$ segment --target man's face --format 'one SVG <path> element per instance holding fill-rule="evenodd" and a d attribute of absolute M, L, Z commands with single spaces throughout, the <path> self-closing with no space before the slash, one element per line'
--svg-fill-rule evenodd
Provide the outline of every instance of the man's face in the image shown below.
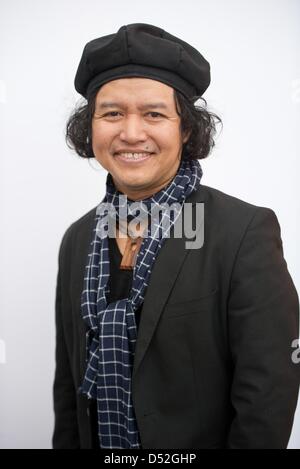
<path fill-rule="evenodd" d="M 145 78 L 123 78 L 108 82 L 101 87 L 97 94 L 95 104 L 95 111 L 92 122 L 92 145 L 94 154 L 97 160 L 112 176 L 117 189 L 133 200 L 139 200 L 155 193 L 170 182 L 176 173 L 179 167 L 182 148 L 182 144 L 187 139 L 182 140 L 180 130 L 180 117 L 176 111 L 173 88 L 158 81 Z M 147 152 L 146 156 L 126 154 L 134 152 L 140 153 Z"/>

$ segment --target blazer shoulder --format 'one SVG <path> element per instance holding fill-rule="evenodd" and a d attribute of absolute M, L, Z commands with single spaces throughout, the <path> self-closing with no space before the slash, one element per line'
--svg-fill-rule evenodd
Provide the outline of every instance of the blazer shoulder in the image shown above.
<path fill-rule="evenodd" d="M 212 187 L 204 185 L 201 185 L 199 189 L 196 192 L 195 196 L 198 201 L 202 200 L 210 205 L 214 210 L 218 210 L 229 213 L 233 215 L 238 215 L 242 213 L 254 216 L 257 212 L 262 212 L 271 214 L 275 215 L 275 212 L 271 208 L 263 206 L 256 205 Z"/>
<path fill-rule="evenodd" d="M 95 217 L 96 213 L 97 206 L 96 206 L 90 210 L 80 217 L 73 222 L 71 224 L 66 231 L 75 232 L 82 229 L 83 229 L 93 221 Z"/>
<path fill-rule="evenodd" d="M 64 233 L 60 244 L 59 253 L 59 259 L 65 251 L 69 248 L 72 243 L 72 239 L 76 236 L 82 233 L 84 236 L 84 234 L 88 235 L 92 227 L 93 222 L 95 218 L 97 206 L 96 206 L 90 210 L 70 224 Z"/>
<path fill-rule="evenodd" d="M 266 223 L 280 231 L 280 227 L 276 213 L 271 208 L 253 204 L 244 200 L 223 192 L 215 188 L 205 185 L 201 185 L 198 190 L 194 192 L 193 202 L 204 202 L 205 208 L 205 220 L 214 228 L 218 229 L 222 225 L 222 230 L 232 236 L 234 233 L 238 236 L 242 235 L 254 224 Z"/>

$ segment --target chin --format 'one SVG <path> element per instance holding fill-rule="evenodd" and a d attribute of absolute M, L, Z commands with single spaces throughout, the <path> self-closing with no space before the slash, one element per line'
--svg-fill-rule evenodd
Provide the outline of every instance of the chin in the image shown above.
<path fill-rule="evenodd" d="M 145 174 L 141 173 L 142 174 L 132 174 L 125 178 L 123 173 L 121 178 L 116 178 L 116 180 L 120 182 L 118 183 L 124 187 L 130 187 L 131 189 L 148 186 L 148 185 L 153 183 L 153 178 L 149 176 L 150 177 L 145 177 Z"/>

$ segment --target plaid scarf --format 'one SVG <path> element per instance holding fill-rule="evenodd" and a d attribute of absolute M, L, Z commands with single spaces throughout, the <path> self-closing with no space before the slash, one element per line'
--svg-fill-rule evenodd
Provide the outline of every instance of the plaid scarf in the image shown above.
<path fill-rule="evenodd" d="M 99 234 L 99 227 L 103 228 L 108 218 L 96 211 L 94 234 L 86 267 L 81 301 L 82 317 L 88 326 L 87 337 L 87 366 L 83 383 L 78 391 L 97 401 L 98 429 L 100 448 L 142 448 L 132 400 L 131 380 L 137 332 L 135 312 L 143 302 L 155 260 L 166 236 L 160 230 L 167 217 L 171 227 L 175 222 L 187 197 L 198 188 L 203 173 L 198 160 L 187 161 L 182 160 L 175 177 L 167 186 L 149 198 L 142 200 L 144 212 L 146 207 L 149 215 L 152 205 L 171 204 L 176 202 L 180 209 L 176 211 L 164 211 L 156 227 L 160 231 L 153 233 L 148 226 L 147 236 L 144 235 L 141 247 L 137 256 L 133 272 L 133 280 L 129 297 L 107 304 L 109 292 L 108 280 L 110 275 L 109 248 L 107 235 L 100 239 Z M 113 204 L 118 215 L 120 206 L 118 201 L 121 194 L 115 187 L 111 175 L 108 174 L 106 182 L 106 194 L 100 205 L 108 202 Z M 128 221 L 134 217 L 130 210 L 134 201 L 127 199 Z"/>

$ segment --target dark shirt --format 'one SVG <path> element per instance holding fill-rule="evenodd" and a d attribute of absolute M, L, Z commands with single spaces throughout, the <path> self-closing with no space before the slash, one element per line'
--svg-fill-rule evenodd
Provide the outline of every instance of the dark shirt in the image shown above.
<path fill-rule="evenodd" d="M 110 279 L 109 277 L 110 294 L 108 298 L 108 303 L 122 299 L 128 297 L 132 286 L 133 270 L 124 270 L 119 268 L 122 259 L 122 255 L 120 252 L 115 238 L 108 238 L 109 242 L 110 269 Z M 140 318 L 140 314 L 142 307 L 141 305 L 136 312 L 135 316 L 136 318 L 136 324 L 138 329 Z"/>
<path fill-rule="evenodd" d="M 122 255 L 119 249 L 115 238 L 108 238 L 109 242 L 110 272 L 109 285 L 110 289 L 110 293 L 108 297 L 108 304 L 115 301 L 128 297 L 132 286 L 133 270 L 123 270 L 119 268 L 122 259 Z M 95 400 L 90 402 L 90 415 L 92 426 L 93 449 L 99 449 L 97 414 L 97 405 Z M 139 327 L 141 308 L 142 310 L 142 304 L 137 310 L 135 315 L 137 328 Z"/>

